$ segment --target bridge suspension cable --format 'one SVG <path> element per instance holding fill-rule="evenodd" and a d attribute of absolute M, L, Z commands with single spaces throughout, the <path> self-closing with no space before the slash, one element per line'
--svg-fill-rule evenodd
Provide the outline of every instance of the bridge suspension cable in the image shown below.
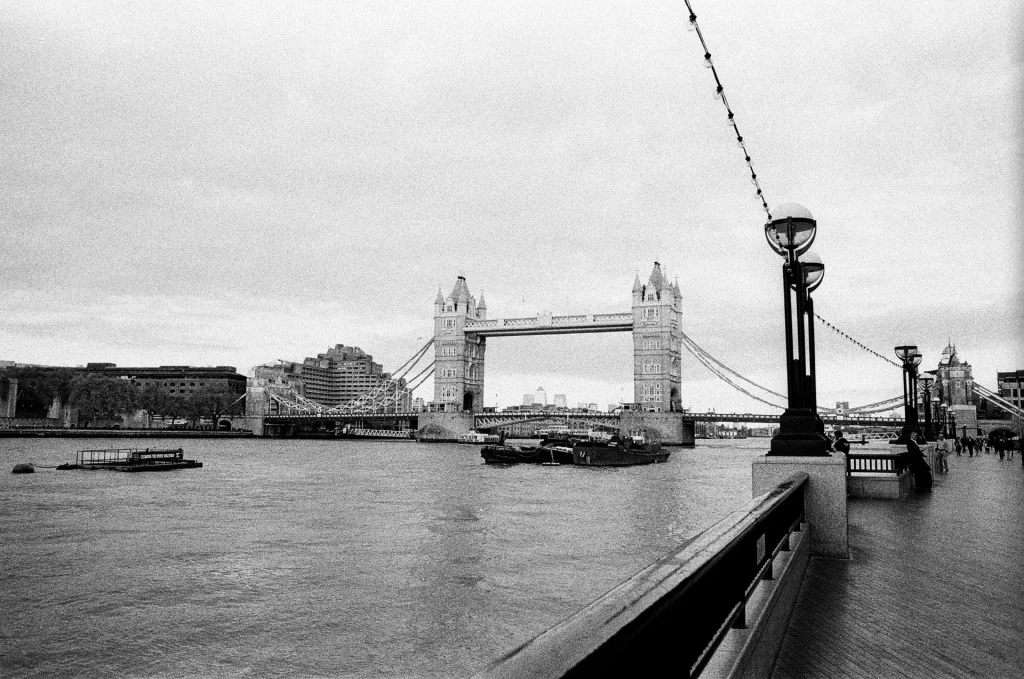
<path fill-rule="evenodd" d="M 738 128 L 733 111 L 725 94 L 723 85 L 698 22 L 689 0 L 684 0 L 689 14 L 689 29 L 697 32 L 696 33 L 704 50 L 705 67 L 710 69 L 716 84 L 716 91 L 715 96 L 721 100 L 726 110 L 728 123 L 732 128 L 736 136 L 737 143 L 743 152 L 745 161 L 749 169 L 751 182 L 755 188 L 757 198 L 761 203 L 769 221 L 771 222 L 772 216 L 752 163 L 751 157 L 745 141 Z"/>
<path fill-rule="evenodd" d="M 419 373 L 407 382 L 410 392 L 415 390 L 417 388 L 428 378 L 434 373 L 435 362 L 432 362 Z"/>
<path fill-rule="evenodd" d="M 870 408 L 874 408 L 877 406 L 889 406 L 881 409 L 891 409 L 893 406 L 903 402 L 904 398 L 901 394 L 893 397 L 880 401 L 855 407 L 850 407 L 849 412 L 860 411 Z"/>
<path fill-rule="evenodd" d="M 727 375 L 725 371 L 770 394 L 783 398 L 786 398 L 777 393 L 759 385 L 729 368 L 705 351 L 683 332 L 680 331 L 683 344 L 692 355 L 715 375 L 740 392 L 760 402 L 775 408 L 785 409 L 785 406 L 779 405 L 752 393 Z"/>
<path fill-rule="evenodd" d="M 771 395 L 786 400 L 786 396 L 762 386 L 730 368 L 701 347 L 685 333 L 680 331 L 684 346 L 704 365 L 715 375 L 742 393 L 762 403 L 781 409 L 785 407 L 764 399 L 752 393 L 726 375 L 728 373 L 753 386 Z M 850 414 L 867 415 L 890 410 L 903 401 L 903 396 L 899 395 L 878 402 L 850 408 L 846 411 Z M 819 412 L 834 414 L 838 413 L 836 408 L 819 408 Z"/>
<path fill-rule="evenodd" d="M 733 375 L 764 391 L 769 394 L 786 400 L 786 396 L 762 386 L 745 377 L 727 366 L 705 350 L 684 333 L 680 332 L 684 341 L 693 347 L 698 352 L 724 370 Z"/>
<path fill-rule="evenodd" d="M 850 415 L 859 415 L 872 414 L 892 410 L 903 402 L 903 395 L 898 395 L 885 400 L 859 406 L 848 408 L 845 412 Z M 825 408 L 819 407 L 819 412 L 834 414 L 838 413 L 838 409 L 834 408 Z"/>
<path fill-rule="evenodd" d="M 1020 418 L 1024 418 L 1024 409 L 1012 404 L 1011 402 L 1007 401 L 998 394 L 977 383 L 974 383 L 974 390 L 979 396 L 1015 417 Z"/>
<path fill-rule="evenodd" d="M 412 370 L 427 351 L 434 344 L 434 339 L 432 338 L 424 345 L 408 360 L 393 373 L 393 378 L 398 379 L 404 376 L 404 374 Z"/>

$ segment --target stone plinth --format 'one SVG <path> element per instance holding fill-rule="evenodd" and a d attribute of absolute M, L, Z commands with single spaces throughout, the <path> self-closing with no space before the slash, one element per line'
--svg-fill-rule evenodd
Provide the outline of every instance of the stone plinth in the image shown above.
<path fill-rule="evenodd" d="M 841 453 L 835 453 L 830 456 L 796 457 L 766 455 L 755 459 L 752 465 L 753 497 L 758 496 L 770 490 L 796 472 L 806 472 L 809 478 L 805 492 L 805 509 L 806 519 L 811 525 L 811 555 L 838 558 L 849 558 L 847 498 L 847 475 L 846 456 Z"/>
<path fill-rule="evenodd" d="M 847 480 L 847 487 L 849 496 L 854 497 L 887 499 L 900 499 L 908 495 L 912 487 L 912 475 L 908 470 L 900 474 L 895 474 L 868 476 L 850 476 Z"/>

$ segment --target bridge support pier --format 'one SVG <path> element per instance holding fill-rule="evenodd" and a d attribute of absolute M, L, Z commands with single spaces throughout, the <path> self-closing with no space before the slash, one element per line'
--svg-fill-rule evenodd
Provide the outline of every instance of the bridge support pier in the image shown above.
<path fill-rule="evenodd" d="M 812 525 L 811 555 L 849 559 L 847 492 L 847 457 L 841 453 L 834 453 L 829 456 L 779 456 L 767 455 L 755 459 L 752 465 L 752 484 L 753 498 L 763 494 L 797 472 L 805 472 L 809 476 L 805 498 L 805 520 Z"/>
<path fill-rule="evenodd" d="M 620 433 L 627 434 L 638 431 L 652 433 L 657 436 L 662 444 L 667 445 L 692 447 L 695 443 L 695 427 L 692 421 L 684 420 L 684 414 L 680 412 L 651 412 L 625 411 L 620 414 Z"/>
<path fill-rule="evenodd" d="M 419 414 L 419 428 L 416 433 L 417 440 L 425 442 L 451 442 L 456 441 L 459 435 L 470 433 L 474 427 L 474 416 L 471 412 L 461 413 L 439 412 L 427 412 Z"/>

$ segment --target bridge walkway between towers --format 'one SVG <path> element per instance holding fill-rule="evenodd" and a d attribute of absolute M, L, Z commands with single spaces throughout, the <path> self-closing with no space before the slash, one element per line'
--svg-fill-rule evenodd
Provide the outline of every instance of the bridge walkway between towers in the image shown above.
<path fill-rule="evenodd" d="M 904 501 L 849 499 L 849 560 L 812 558 L 773 675 L 775 679 L 806 677 L 1024 677 L 1024 469 L 1018 456 L 1002 462 L 995 454 L 964 456 L 949 459 L 950 472 L 938 475 L 931 494 L 913 494 Z"/>

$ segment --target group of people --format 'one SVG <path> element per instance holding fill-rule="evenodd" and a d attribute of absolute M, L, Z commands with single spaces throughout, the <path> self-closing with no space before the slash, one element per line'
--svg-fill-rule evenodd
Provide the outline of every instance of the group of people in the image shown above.
<path fill-rule="evenodd" d="M 979 454 L 992 451 L 999 454 L 1000 460 L 1013 459 L 1015 448 L 1020 448 L 1022 465 L 1024 465 L 1024 437 L 1015 440 L 995 436 L 990 439 L 980 437 L 974 438 L 966 436 L 947 440 L 943 433 L 939 432 L 935 443 L 934 456 L 934 466 L 937 473 L 949 472 L 948 457 L 952 454 L 961 455 L 965 449 L 972 458 L 976 449 Z M 909 469 L 915 476 L 916 487 L 921 491 L 931 488 L 931 468 L 927 463 L 920 444 L 926 442 L 919 433 L 907 439 L 907 450 L 910 455 Z M 850 453 L 850 443 L 844 436 L 842 430 L 835 430 L 832 442 L 832 451 Z"/>
<path fill-rule="evenodd" d="M 969 456 L 973 457 L 975 450 L 980 454 L 992 451 L 998 453 L 1000 460 L 1009 459 L 1014 459 L 1014 450 L 1020 445 L 1022 465 L 1024 465 L 1024 438 L 1015 441 L 997 436 L 987 439 L 966 436 L 950 439 L 945 438 L 941 431 L 937 436 L 934 454 L 935 472 L 949 472 L 947 457 L 955 451 L 956 455 L 960 456 L 964 450 L 968 451 Z"/>
<path fill-rule="evenodd" d="M 994 452 L 998 453 L 1001 459 L 1013 459 L 1016 443 L 1011 439 L 996 436 L 991 439 L 980 437 L 964 436 L 952 439 L 952 445 L 957 455 L 961 455 L 965 450 L 972 458 L 976 450 L 978 454 Z"/>
<path fill-rule="evenodd" d="M 1009 459 L 1014 459 L 1016 449 L 1020 446 L 1024 439 L 1016 441 L 1010 438 L 996 436 L 989 438 L 964 436 L 952 440 L 957 455 L 961 455 L 965 450 L 972 458 L 975 453 L 995 453 L 999 455 L 1000 460 Z"/>

